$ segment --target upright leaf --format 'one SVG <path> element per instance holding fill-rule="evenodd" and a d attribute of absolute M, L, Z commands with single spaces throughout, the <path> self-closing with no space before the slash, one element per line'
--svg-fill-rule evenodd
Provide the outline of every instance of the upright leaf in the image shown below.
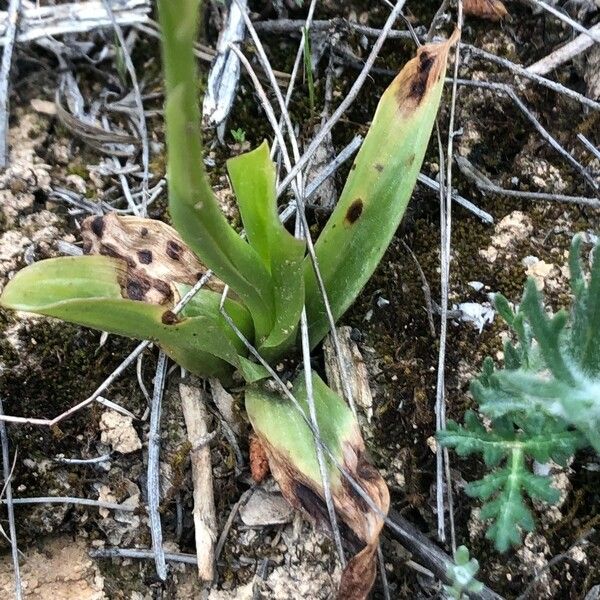
<path fill-rule="evenodd" d="M 334 317 L 338 319 L 350 306 L 377 267 L 399 224 L 411 195 L 423 160 L 440 102 L 449 49 L 455 40 L 455 36 L 445 43 L 422 45 L 414 59 L 408 62 L 382 96 L 369 131 L 359 152 L 337 205 L 315 245 L 319 265 Z M 328 331 L 329 325 L 311 262 L 307 260 L 305 265 L 306 305 L 312 345 L 318 343 Z"/>
<path fill-rule="evenodd" d="M 229 160 L 227 166 L 249 243 L 259 255 L 273 282 L 274 294 L 275 319 L 271 330 L 266 338 L 257 340 L 259 350 L 266 359 L 278 357 L 294 343 L 301 312 L 304 302 L 303 262 L 305 250 L 305 242 L 296 238 L 285 229 L 278 216 L 276 198 L 276 176 L 275 167 L 269 156 L 268 144 L 264 142 L 256 149 Z"/>

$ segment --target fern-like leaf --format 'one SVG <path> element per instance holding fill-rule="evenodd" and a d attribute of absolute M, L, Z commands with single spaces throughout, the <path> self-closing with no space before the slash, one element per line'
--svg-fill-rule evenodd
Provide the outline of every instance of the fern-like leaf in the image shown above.
<path fill-rule="evenodd" d="M 522 531 L 531 531 L 534 526 L 534 518 L 526 498 L 552 503 L 558 501 L 559 493 L 551 484 L 551 478 L 537 475 L 531 471 L 532 458 L 544 463 L 551 459 L 563 463 L 585 442 L 578 432 L 568 430 L 565 425 L 556 420 L 521 419 L 518 425 L 506 416 L 493 420 L 489 431 L 473 411 L 466 411 L 464 426 L 450 421 L 446 430 L 438 434 L 438 439 L 443 445 L 454 448 L 459 455 L 481 454 L 486 465 L 492 470 L 481 479 L 468 484 L 465 490 L 468 495 L 483 500 L 481 518 L 491 522 L 486 535 L 501 553 L 513 545 L 520 543 Z"/>

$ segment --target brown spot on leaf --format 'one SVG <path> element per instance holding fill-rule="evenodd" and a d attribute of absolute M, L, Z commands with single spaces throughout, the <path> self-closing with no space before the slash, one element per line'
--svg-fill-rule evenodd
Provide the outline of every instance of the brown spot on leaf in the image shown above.
<path fill-rule="evenodd" d="M 304 510 L 319 524 L 328 522 L 328 514 L 327 507 L 323 499 L 309 487 L 298 481 L 295 482 L 294 494 Z"/>
<path fill-rule="evenodd" d="M 98 238 L 102 237 L 104 229 L 104 218 L 101 216 L 96 216 L 91 222 L 90 226 L 91 230 Z"/>
<path fill-rule="evenodd" d="M 172 298 L 172 291 L 170 285 L 166 282 L 162 280 L 158 279 L 154 279 L 152 282 L 152 287 L 156 290 L 163 296 L 166 301 Z"/>
<path fill-rule="evenodd" d="M 356 169 L 356 163 L 353 163 L 350 170 L 353 171 Z"/>
<path fill-rule="evenodd" d="M 130 277 L 127 279 L 125 289 L 127 297 L 132 300 L 143 301 L 146 294 L 150 288 L 150 284 L 147 280 L 137 276 L 135 277 Z"/>
<path fill-rule="evenodd" d="M 182 251 L 183 249 L 181 245 L 176 242 L 172 240 L 168 240 L 166 246 L 166 254 L 172 259 L 177 261 L 180 260 Z"/>
<path fill-rule="evenodd" d="M 418 105 L 421 101 L 426 91 L 430 72 L 435 60 L 435 56 L 424 50 L 419 53 L 417 71 L 410 85 L 409 97 L 415 100 Z"/>
<path fill-rule="evenodd" d="M 174 325 L 180 322 L 181 322 L 181 320 L 176 314 L 169 310 L 168 310 L 161 314 L 161 322 L 166 325 Z"/>
<path fill-rule="evenodd" d="M 358 198 L 358 199 L 354 200 L 348 209 L 346 213 L 345 220 L 350 225 L 356 222 L 361 215 L 363 211 L 363 203 L 362 199 Z"/>
<path fill-rule="evenodd" d="M 146 237 L 148 234 L 148 228 L 146 227 L 142 227 L 140 231 L 141 238 L 142 237 Z"/>
<path fill-rule="evenodd" d="M 377 481 L 380 477 L 379 473 L 375 467 L 371 464 L 367 457 L 365 452 L 360 452 L 357 457 L 357 461 L 356 472 L 360 479 L 364 480 L 373 481 Z"/>
<path fill-rule="evenodd" d="M 150 264 L 152 261 L 152 251 L 144 249 L 142 250 L 138 250 L 137 254 L 139 262 L 142 264 Z"/>
<path fill-rule="evenodd" d="M 130 268 L 136 268 L 136 263 L 132 258 L 125 255 L 119 252 L 110 244 L 101 243 L 100 248 L 100 254 L 114 258 L 120 259 L 125 261 Z"/>
<path fill-rule="evenodd" d="M 376 169 L 379 173 L 383 172 L 384 168 L 383 164 L 377 163 L 374 165 L 375 171 Z"/>

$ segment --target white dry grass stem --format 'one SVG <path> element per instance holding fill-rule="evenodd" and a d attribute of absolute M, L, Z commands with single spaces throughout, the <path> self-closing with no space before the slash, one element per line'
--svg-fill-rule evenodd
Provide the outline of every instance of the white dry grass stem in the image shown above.
<path fill-rule="evenodd" d="M 135 506 L 110 502 L 98 501 L 84 498 L 55 496 L 49 496 L 47 497 L 35 497 L 13 498 L 12 503 L 16 505 L 47 504 L 68 504 L 93 507 L 114 510 L 129 512 L 134 512 L 138 508 Z"/>
<path fill-rule="evenodd" d="M 571 41 L 563 45 L 538 61 L 526 68 L 528 72 L 540 75 L 544 75 L 555 69 L 564 63 L 580 55 L 592 46 L 595 42 L 588 35 L 582 33 Z M 589 31 L 600 35 L 600 23 L 591 27 Z"/>
<path fill-rule="evenodd" d="M 441 196 L 440 211 L 441 249 L 440 247 L 441 265 L 440 281 L 441 287 L 441 313 L 439 347 L 436 388 L 435 416 L 436 433 L 446 428 L 445 385 L 445 368 L 447 333 L 447 321 L 451 243 L 453 141 L 454 141 L 455 114 L 458 71 L 460 60 L 461 32 L 455 46 L 453 80 L 450 104 L 450 112 L 448 130 L 447 154 L 445 160 L 446 171 L 444 192 Z M 438 444 L 436 448 L 436 500 L 438 535 L 440 541 L 445 541 L 444 482 L 446 486 L 449 508 L 451 544 L 453 551 L 456 547 L 453 513 L 452 486 L 450 475 L 448 452 Z M 459 31 L 462 32 L 462 0 L 458 0 L 458 13 L 457 18 Z"/>
<path fill-rule="evenodd" d="M 542 0 L 528 0 L 532 3 L 540 7 L 545 11 L 553 15 L 579 32 L 587 36 L 596 43 L 600 43 L 600 32 L 588 29 L 567 15 L 551 5 Z"/>
<path fill-rule="evenodd" d="M 7 26 L 3 38 L 4 49 L 0 66 L 0 169 L 6 168 L 8 161 L 8 150 L 7 143 L 9 112 L 9 76 L 12 63 L 12 57 L 17 31 L 19 16 L 21 8 L 21 0 L 10 0 L 8 8 L 7 19 Z"/>
<path fill-rule="evenodd" d="M 142 97 L 135 69 L 121 28 L 117 21 L 109 0 L 102 0 L 118 40 L 126 67 L 131 80 L 135 100 L 138 132 L 141 138 L 142 152 L 142 166 L 143 170 L 142 185 L 142 191 L 141 216 L 147 217 L 149 169 L 149 147 L 147 126 Z"/>
<path fill-rule="evenodd" d="M 23 6 L 16 41 L 21 43 L 68 34 L 88 32 L 97 29 L 110 27 L 112 22 L 101 0 L 92 0 L 80 2 L 64 3 L 58 5 L 52 4 L 42 6 L 37 2 L 28 2 Z M 122 0 L 113 6 L 116 23 L 123 26 L 145 23 L 152 8 L 150 0 Z M 10 12 L 0 11 L 0 47 L 6 43 L 5 33 L 10 26 Z"/>
<path fill-rule="evenodd" d="M 147 474 L 148 508 L 151 535 L 157 575 L 162 581 L 166 580 L 167 573 L 163 545 L 162 529 L 159 509 L 160 503 L 160 482 L 159 478 L 160 464 L 160 426 L 162 403 L 166 375 L 167 357 L 161 350 L 159 357 L 155 376 L 150 415 L 150 427 L 148 435 L 148 459 Z"/>
<path fill-rule="evenodd" d="M 94 549 L 89 551 L 90 558 L 111 558 L 144 559 L 153 559 L 154 555 L 153 551 L 149 549 L 127 548 L 106 548 L 102 549 Z M 166 561 L 183 563 L 193 565 L 197 563 L 197 557 L 191 554 L 175 553 L 167 552 L 163 554 Z"/>
<path fill-rule="evenodd" d="M 22 596 L 22 589 L 19 562 L 19 557 L 14 510 L 14 500 L 12 496 L 12 470 L 10 462 L 9 449 L 9 440 L 5 423 L 0 421 L 0 446 L 2 453 L 2 468 L 4 484 L 0 500 L 2 500 L 2 495 L 6 496 L 5 504 L 7 508 L 9 527 L 9 534 L 13 567 L 14 586 L 15 594 L 15 600 L 21 600 Z M 2 399 L 0 397 L 0 415 L 4 415 Z"/>

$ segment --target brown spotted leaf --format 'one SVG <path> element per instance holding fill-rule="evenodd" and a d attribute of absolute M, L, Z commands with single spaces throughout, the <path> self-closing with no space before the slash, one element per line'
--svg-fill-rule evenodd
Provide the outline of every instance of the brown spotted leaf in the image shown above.
<path fill-rule="evenodd" d="M 422 165 L 440 103 L 449 51 L 457 38 L 456 33 L 445 42 L 424 45 L 418 49 L 416 57 L 406 64 L 381 97 L 370 128 L 353 165 L 337 205 L 315 244 L 315 251 L 334 320 L 338 319 L 349 307 L 363 288 L 381 260 L 403 216 Z M 320 288 L 310 260 L 305 259 L 305 284 L 306 306 L 311 344 L 316 345 L 328 332 L 330 325 Z"/>
<path fill-rule="evenodd" d="M 328 472 L 333 500 L 339 518 L 344 526 L 345 538 L 356 551 L 343 573 L 338 595 L 339 600 L 364 600 L 368 595 L 376 576 L 376 551 L 380 532 L 383 526 L 383 517 L 389 509 L 389 493 L 382 477 L 369 461 L 356 419 L 348 407 L 317 375 L 313 373 L 314 400 L 322 441 L 329 448 L 335 459 L 371 499 L 379 512 L 373 511 L 335 465 L 328 461 Z M 297 409 L 286 399 L 260 385 L 252 385 L 246 391 L 246 408 L 253 427 L 260 439 L 268 457 L 271 470 L 284 496 L 294 507 L 310 517 L 319 526 L 329 529 L 329 521 L 312 432 Z M 293 394 L 308 415 L 308 410 L 304 374 L 300 373 L 294 384 Z"/>
<path fill-rule="evenodd" d="M 501 0 L 463 0 L 463 8 L 465 15 L 473 16 L 493 21 L 499 21 L 508 15 L 508 12 Z"/>
<path fill-rule="evenodd" d="M 206 272 L 205 268 L 172 227 L 160 221 L 137 217 L 108 215 L 90 217 L 84 220 L 82 226 L 82 235 L 85 254 L 102 255 L 120 259 L 127 265 L 128 280 L 134 283 L 125 287 L 126 294 L 130 299 L 157 304 L 171 303 L 173 299 L 172 285 L 176 283 L 192 285 Z M 212 278 L 207 285 L 208 288 L 219 292 L 223 290 L 223 283 Z"/>

